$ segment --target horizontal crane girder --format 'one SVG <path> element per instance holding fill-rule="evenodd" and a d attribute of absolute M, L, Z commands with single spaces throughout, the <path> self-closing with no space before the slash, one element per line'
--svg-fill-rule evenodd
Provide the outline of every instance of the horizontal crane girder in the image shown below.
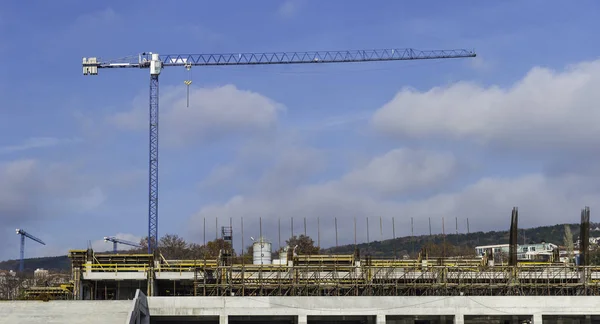
<path fill-rule="evenodd" d="M 46 245 L 42 240 L 32 235 L 21 229 L 16 229 L 16 234 L 18 234 L 28 238 L 39 243 L 43 245 Z"/>
<path fill-rule="evenodd" d="M 117 244 L 122 244 L 134 247 L 140 248 L 141 246 L 140 244 L 126 240 L 121 239 L 114 237 L 107 237 L 109 236 L 103 238 L 107 242 L 112 242 L 113 244 L 113 252 L 116 253 L 117 251 Z"/>
<path fill-rule="evenodd" d="M 107 241 L 128 245 L 136 247 L 140 247 L 140 244 L 126 240 L 121 239 L 114 237 L 104 237 L 104 240 Z"/>
<path fill-rule="evenodd" d="M 407 60 L 428 59 L 465 58 L 477 56 L 474 52 L 462 49 L 442 50 L 390 49 L 382 49 L 380 50 L 362 50 L 294 52 L 252 53 L 206 54 L 175 54 L 159 55 L 159 59 L 164 67 L 169 66 L 203 66 L 246 65 L 291 64 L 314 63 L 340 63 Z M 129 57 L 103 62 L 96 58 L 84 59 L 83 67 L 112 68 L 149 68 L 152 60 L 151 53 L 143 53 L 136 57 Z"/>

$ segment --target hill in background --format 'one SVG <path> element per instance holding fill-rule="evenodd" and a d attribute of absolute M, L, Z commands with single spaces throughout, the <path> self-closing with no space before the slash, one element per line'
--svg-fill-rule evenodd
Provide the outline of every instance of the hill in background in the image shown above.
<path fill-rule="evenodd" d="M 24 267 L 26 272 L 32 272 L 39 268 L 50 270 L 54 272 L 58 272 L 71 271 L 71 262 L 69 258 L 65 255 L 63 256 L 45 257 L 37 258 L 33 258 L 25 259 Z M 19 267 L 20 260 L 9 260 L 7 261 L 0 262 L 0 270 L 10 270 L 17 271 Z"/>
<path fill-rule="evenodd" d="M 382 257 L 390 257 L 408 255 L 414 258 L 424 245 L 442 245 L 445 241 L 447 246 L 451 248 L 469 253 L 474 253 L 474 247 L 482 245 L 505 244 L 509 244 L 509 235 L 508 231 L 491 231 L 489 232 L 477 232 L 466 234 L 448 234 L 444 235 L 440 234 L 403 237 L 389 240 L 375 241 L 368 243 L 360 243 L 357 246 L 362 256 L 368 254 L 375 258 Z M 565 224 L 547 226 L 525 229 L 519 229 L 519 244 L 528 243 L 538 243 L 543 241 L 553 243 L 559 245 L 563 245 L 565 229 Z M 353 253 L 355 245 L 343 245 L 345 246 L 333 247 L 324 249 L 322 253 L 343 254 Z M 599 224 L 590 223 L 590 237 L 596 237 L 600 236 Z M 578 238 L 580 230 L 580 224 L 568 224 L 575 240 Z"/>
<path fill-rule="evenodd" d="M 370 255 L 376 258 L 409 255 L 413 257 L 419 252 L 422 247 L 428 244 L 441 245 L 444 241 L 456 253 L 473 253 L 474 247 L 480 245 L 505 244 L 509 242 L 508 231 L 492 231 L 490 232 L 478 232 L 466 234 L 449 234 L 445 235 L 437 234 L 431 236 L 425 235 L 392 239 L 367 243 L 361 243 L 357 245 L 361 255 Z M 564 231 L 565 223 L 560 225 L 546 226 L 519 230 L 519 243 L 538 243 L 542 241 L 550 242 L 559 245 L 563 244 Z M 52 257 L 32 258 L 25 260 L 25 268 L 28 273 L 36 269 L 41 268 L 57 272 L 70 271 L 70 259 L 65 255 Z M 323 249 L 320 253 L 331 254 L 352 254 L 356 248 L 351 244 Z M 19 267 L 19 260 L 0 261 L 0 270 L 10 270 L 17 271 Z M 590 237 L 596 237 L 600 236 L 599 224 L 591 223 Z M 579 235 L 579 224 L 569 224 L 575 240 Z M 448 255 L 454 254 L 451 251 Z"/>

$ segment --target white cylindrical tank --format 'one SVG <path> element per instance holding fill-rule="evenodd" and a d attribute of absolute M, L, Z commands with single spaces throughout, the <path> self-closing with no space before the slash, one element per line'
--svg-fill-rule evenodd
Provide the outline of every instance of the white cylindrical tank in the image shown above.
<path fill-rule="evenodd" d="M 280 258 L 281 264 L 287 264 L 287 256 L 289 247 L 286 246 L 279 254 Z"/>
<path fill-rule="evenodd" d="M 263 238 L 258 238 L 260 239 L 253 243 L 253 264 L 258 265 L 264 265 L 271 264 L 271 254 L 272 248 L 271 243 L 267 241 Z"/>

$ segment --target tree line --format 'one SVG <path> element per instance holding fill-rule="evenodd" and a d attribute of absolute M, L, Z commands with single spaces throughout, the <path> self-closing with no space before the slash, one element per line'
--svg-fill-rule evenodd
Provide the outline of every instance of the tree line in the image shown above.
<path fill-rule="evenodd" d="M 230 251 L 233 257 L 242 262 L 242 260 L 251 262 L 253 251 L 253 244 L 246 246 L 242 254 L 238 251 L 227 241 L 220 238 L 210 241 L 205 244 L 200 244 L 186 241 L 181 237 L 175 234 L 166 234 L 159 239 L 157 249 L 165 259 L 199 260 L 206 259 L 214 259 L 218 258 L 222 250 Z M 302 235 L 297 236 L 295 235 L 286 240 L 285 245 L 294 248 L 297 254 L 319 254 L 321 249 L 315 245 L 314 240 L 308 236 Z M 129 252 L 140 253 L 147 253 L 148 247 L 148 240 L 147 237 L 140 241 L 140 248 L 131 250 Z M 281 251 L 275 249 L 272 253 L 273 258 L 278 258 Z"/>
<path fill-rule="evenodd" d="M 223 249 L 230 252 L 236 261 L 252 262 L 253 244 L 246 246 L 243 252 L 238 251 L 226 241 L 220 238 L 208 242 L 204 245 L 190 242 L 175 234 L 167 234 L 159 239 L 157 249 L 165 259 L 197 260 L 208 259 L 217 259 Z M 420 250 L 426 250 L 429 257 L 459 257 L 474 257 L 474 248 L 469 245 L 457 244 L 447 241 L 433 241 L 419 244 L 417 251 L 409 251 L 405 245 L 400 245 L 395 257 L 401 258 L 406 255 L 412 258 L 417 256 Z M 302 235 L 295 235 L 285 241 L 285 245 L 291 249 L 297 254 L 321 254 L 325 253 L 332 254 L 346 253 L 350 254 L 356 252 L 347 247 L 342 251 L 331 251 L 334 249 L 322 249 L 318 247 L 310 236 Z M 374 242 L 371 246 L 360 245 L 356 247 L 360 255 L 369 255 L 375 257 L 389 257 L 392 249 L 391 245 L 382 246 L 380 242 Z M 147 253 L 148 240 L 145 238 L 140 241 L 141 248 L 129 251 L 137 253 Z M 283 248 L 272 251 L 272 258 L 277 259 L 283 251 Z"/>

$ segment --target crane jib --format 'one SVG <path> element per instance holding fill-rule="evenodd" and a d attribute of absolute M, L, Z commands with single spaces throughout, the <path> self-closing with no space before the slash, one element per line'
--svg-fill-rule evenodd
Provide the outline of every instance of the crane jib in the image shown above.
<path fill-rule="evenodd" d="M 338 63 L 361 62 L 389 61 L 402 60 L 435 59 L 462 58 L 477 57 L 473 51 L 461 49 L 449 50 L 432 50 L 426 51 L 411 49 L 385 49 L 383 50 L 328 51 L 304 52 L 245 53 L 213 54 L 175 54 L 159 55 L 159 61 L 165 66 L 188 66 L 221 65 L 292 64 L 319 63 Z M 149 68 L 153 57 L 145 53 L 135 60 L 131 59 L 123 60 L 111 60 L 103 62 L 94 58 L 84 59 L 83 67 L 111 68 Z"/>

